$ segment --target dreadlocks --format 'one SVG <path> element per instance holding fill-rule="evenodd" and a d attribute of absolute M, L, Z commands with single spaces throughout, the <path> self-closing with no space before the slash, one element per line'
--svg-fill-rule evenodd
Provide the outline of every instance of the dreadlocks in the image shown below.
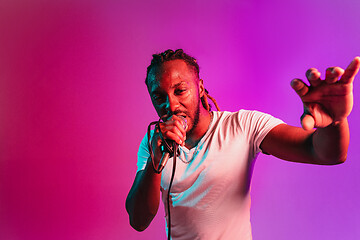
<path fill-rule="evenodd" d="M 153 68 L 158 69 L 164 62 L 179 59 L 185 61 L 185 62 L 188 66 L 192 68 L 198 79 L 199 79 L 199 66 L 197 63 L 196 59 L 192 57 L 185 53 L 182 49 L 178 49 L 174 51 L 170 49 L 161 53 L 152 55 L 153 59 L 152 58 L 151 63 L 147 68 L 147 73 L 145 81 L 145 82 L 148 87 L 149 81 L 149 76 L 150 72 Z M 209 95 L 208 91 L 205 88 L 205 93 L 201 100 L 203 106 L 207 111 L 211 111 L 211 106 L 208 101 L 208 97 L 213 102 L 217 110 L 220 111 L 220 110 L 215 99 Z"/>

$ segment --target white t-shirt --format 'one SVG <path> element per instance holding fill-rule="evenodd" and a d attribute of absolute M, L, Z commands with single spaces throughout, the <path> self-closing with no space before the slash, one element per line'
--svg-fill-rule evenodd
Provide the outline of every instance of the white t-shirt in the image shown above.
<path fill-rule="evenodd" d="M 177 159 L 175 174 L 170 196 L 171 231 L 172 239 L 181 240 L 192 240 L 197 239 L 210 240 L 225 239 L 248 240 L 252 239 L 250 219 L 250 183 L 254 161 L 260 151 L 259 147 L 263 139 L 272 128 L 284 122 L 267 114 L 255 111 L 241 110 L 235 113 L 227 112 L 213 112 L 213 118 L 208 130 L 195 147 L 190 150 L 180 146 L 180 155 Z M 171 175 L 173 162 L 171 157 L 162 172 L 161 185 L 162 198 L 166 209 L 167 193 Z M 146 135 L 140 145 L 138 156 L 138 171 L 144 169 L 149 155 Z"/>

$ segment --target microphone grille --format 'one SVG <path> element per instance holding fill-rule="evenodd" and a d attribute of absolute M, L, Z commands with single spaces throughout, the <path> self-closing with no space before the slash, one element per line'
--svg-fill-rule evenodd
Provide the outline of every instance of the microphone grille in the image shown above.
<path fill-rule="evenodd" d="M 179 116 L 182 120 L 184 129 L 186 130 L 187 128 L 187 122 L 186 118 L 182 117 L 184 116 Z"/>

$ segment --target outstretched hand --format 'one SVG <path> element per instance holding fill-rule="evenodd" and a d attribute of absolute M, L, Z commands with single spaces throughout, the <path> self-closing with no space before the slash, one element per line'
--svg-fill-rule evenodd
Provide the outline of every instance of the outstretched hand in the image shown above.
<path fill-rule="evenodd" d="M 347 118 L 351 111 L 353 106 L 353 81 L 355 76 L 358 72 L 360 67 L 360 57 L 355 57 L 353 60 L 345 70 L 339 67 L 331 67 L 326 70 L 326 75 L 324 80 L 320 80 L 320 72 L 314 68 L 309 69 L 306 73 L 306 76 L 311 86 L 306 85 L 301 79 L 295 79 L 291 81 L 291 85 L 301 99 L 304 105 L 304 112 L 301 118 L 301 122 L 302 126 L 306 131 L 314 128 L 322 128 L 334 123 L 339 122 Z"/>

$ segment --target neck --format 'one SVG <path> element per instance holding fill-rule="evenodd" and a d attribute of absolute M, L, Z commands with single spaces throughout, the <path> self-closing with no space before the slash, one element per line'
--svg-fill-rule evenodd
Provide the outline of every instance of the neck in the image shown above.
<path fill-rule="evenodd" d="M 189 150 L 190 149 L 196 146 L 202 137 L 204 136 L 208 129 L 211 122 L 211 113 L 203 108 L 200 109 L 199 117 L 199 121 L 197 126 L 189 136 L 187 136 L 185 143 L 185 148 L 186 146 Z"/>

